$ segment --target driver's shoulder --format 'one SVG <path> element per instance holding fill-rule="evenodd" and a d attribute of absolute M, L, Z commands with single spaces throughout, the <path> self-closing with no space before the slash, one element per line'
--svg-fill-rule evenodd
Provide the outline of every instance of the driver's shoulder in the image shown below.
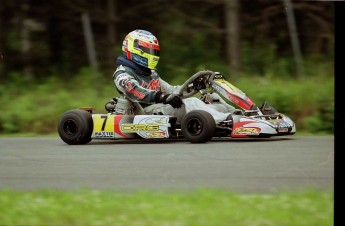
<path fill-rule="evenodd" d="M 125 66 L 119 65 L 116 69 L 114 73 L 113 72 L 113 77 L 115 77 L 120 74 L 127 72 L 126 71 L 124 67 Z"/>
<path fill-rule="evenodd" d="M 115 71 L 113 75 L 113 78 L 121 77 L 125 76 L 129 77 L 133 77 L 133 73 L 130 72 L 125 66 L 121 65 L 119 65 Z"/>

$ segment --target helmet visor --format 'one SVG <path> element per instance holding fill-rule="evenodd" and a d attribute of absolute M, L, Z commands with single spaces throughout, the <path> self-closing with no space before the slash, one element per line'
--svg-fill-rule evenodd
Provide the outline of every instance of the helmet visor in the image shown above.
<path fill-rule="evenodd" d="M 134 41 L 134 48 L 138 49 L 143 52 L 147 53 L 151 55 L 158 56 L 160 56 L 160 48 L 158 44 L 154 44 L 148 43 L 137 39 L 135 40 Z"/>

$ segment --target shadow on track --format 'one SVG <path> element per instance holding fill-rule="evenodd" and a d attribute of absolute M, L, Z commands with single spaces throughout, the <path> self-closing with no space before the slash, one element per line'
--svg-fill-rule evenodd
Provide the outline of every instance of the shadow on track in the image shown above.
<path fill-rule="evenodd" d="M 162 144 L 167 143 L 189 143 L 186 139 L 182 138 L 178 138 L 174 139 L 132 139 L 104 140 L 93 140 L 89 143 L 85 145 L 103 145 L 122 144 L 151 144 L 158 143 Z M 270 138 L 213 138 L 209 141 L 210 143 L 221 142 L 271 142 L 275 141 L 292 140 L 296 139 L 297 138 L 277 137 L 272 137 Z"/>

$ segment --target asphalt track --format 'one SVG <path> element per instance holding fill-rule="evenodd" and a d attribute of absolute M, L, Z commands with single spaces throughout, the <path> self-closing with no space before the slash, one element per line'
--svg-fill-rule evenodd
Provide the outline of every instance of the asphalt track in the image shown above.
<path fill-rule="evenodd" d="M 192 144 L 186 141 L 157 141 L 141 140 L 91 141 L 88 145 L 74 146 L 67 145 L 58 137 L 40 137 L 36 138 L 10 137 L 0 137 L 0 189 L 9 189 L 27 191 L 46 189 L 61 190 L 88 189 L 126 191 L 149 190 L 168 191 L 173 190 L 186 191 L 201 188 L 216 188 L 239 192 L 272 192 L 297 190 L 310 188 L 317 189 L 334 189 L 334 136 L 294 136 L 285 137 L 262 139 L 245 139 L 213 140 L 204 144 Z"/>

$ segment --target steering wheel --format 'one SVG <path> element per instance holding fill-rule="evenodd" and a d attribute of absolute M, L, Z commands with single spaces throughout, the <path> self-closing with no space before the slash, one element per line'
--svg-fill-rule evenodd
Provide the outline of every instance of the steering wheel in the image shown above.
<path fill-rule="evenodd" d="M 195 83 L 206 82 L 207 80 L 206 86 L 208 87 L 209 85 L 213 80 L 215 76 L 215 73 L 212 71 L 205 70 L 207 71 L 200 71 L 191 76 L 191 77 L 182 84 L 180 88 L 179 95 L 182 99 L 185 98 L 192 96 L 197 93 L 200 89 L 197 88 L 199 87 L 195 87 Z"/>

